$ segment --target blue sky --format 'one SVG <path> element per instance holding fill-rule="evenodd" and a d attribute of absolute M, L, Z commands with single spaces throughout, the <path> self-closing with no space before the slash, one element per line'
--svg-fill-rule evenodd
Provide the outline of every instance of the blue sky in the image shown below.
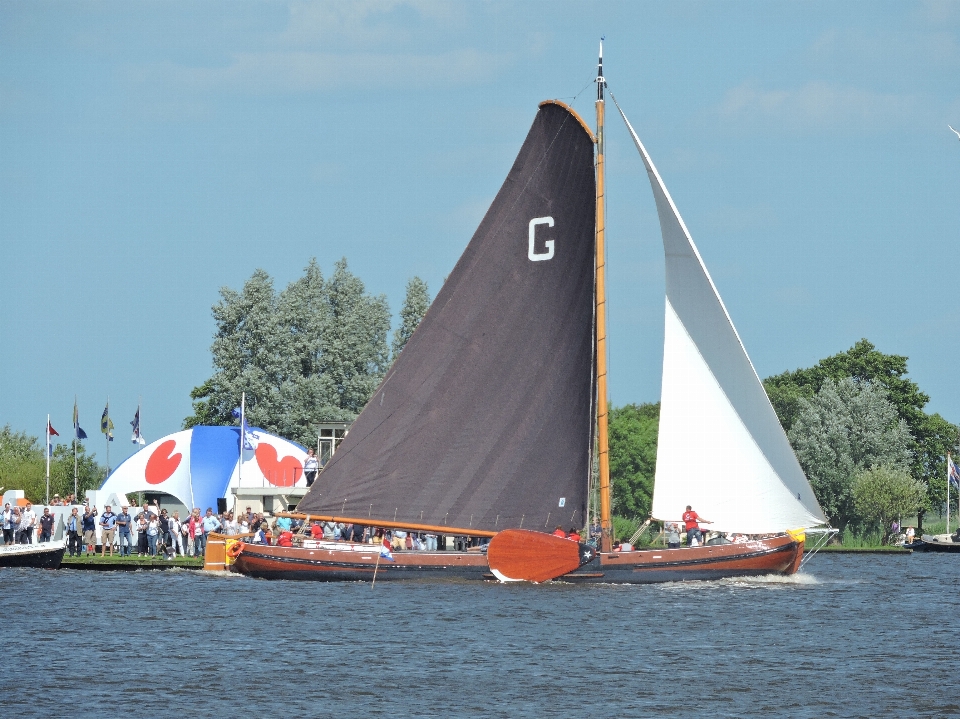
<path fill-rule="evenodd" d="M 605 33 L 606 77 L 670 187 L 761 376 L 806 366 L 867 336 L 884 352 L 909 355 L 911 375 L 932 398 L 928 408 L 960 421 L 960 317 L 956 255 L 960 236 L 960 144 L 945 125 L 960 127 L 960 3 L 585 2 L 19 2 L 0 2 L 0 421 L 39 435 L 47 412 L 66 435 L 75 394 L 91 449 L 103 456 L 97 420 L 108 395 L 117 427 L 126 428 L 141 395 L 147 440 L 175 430 L 190 411 L 189 390 L 211 375 L 212 306 L 222 285 L 237 287 L 260 266 L 284 286 L 315 256 L 326 273 L 342 255 L 373 293 L 385 293 L 396 314 L 408 279 L 419 274 L 437 292 L 506 175 L 542 98 L 565 98 L 591 121 L 596 42 Z M 663 311 L 662 257 L 655 211 L 640 161 L 615 115 L 608 123 L 608 177 L 611 397 L 615 404 L 658 399 Z M 111 457 L 113 463 L 133 449 L 122 428 Z"/>

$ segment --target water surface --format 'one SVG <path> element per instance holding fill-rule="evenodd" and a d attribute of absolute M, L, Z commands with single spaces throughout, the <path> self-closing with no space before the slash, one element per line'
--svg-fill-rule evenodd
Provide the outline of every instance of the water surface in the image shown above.
<path fill-rule="evenodd" d="M 2 646 L 24 648 L 4 655 L 5 715 L 32 716 L 52 696 L 73 702 L 78 716 L 102 716 L 103 701 L 118 701 L 137 716 L 318 716 L 346 711 L 376 716 L 499 717 L 960 717 L 960 657 L 957 644 L 960 556 L 918 555 L 818 555 L 795 577 L 639 586 L 467 583 L 336 584 L 275 582 L 181 570 L 128 573 L 71 571 L 1 570 Z"/>

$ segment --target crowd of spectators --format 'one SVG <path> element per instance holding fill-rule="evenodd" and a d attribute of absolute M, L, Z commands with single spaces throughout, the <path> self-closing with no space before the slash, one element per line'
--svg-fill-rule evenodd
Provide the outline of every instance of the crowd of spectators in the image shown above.
<path fill-rule="evenodd" d="M 144 502 L 141 507 L 107 505 L 102 512 L 88 505 L 74 505 L 63 520 L 63 534 L 70 557 L 91 556 L 99 550 L 100 555 L 174 558 L 176 557 L 204 557 L 208 536 L 214 532 L 232 536 L 243 535 L 246 542 L 270 545 L 292 546 L 310 542 L 344 542 L 386 544 L 394 551 L 434 551 L 447 549 L 447 538 L 439 534 L 380 528 L 351 523 L 310 521 L 288 517 L 270 518 L 247 507 L 245 512 L 215 513 L 212 508 L 195 508 L 185 516 Z M 47 506 L 39 513 L 28 502 L 24 508 L 6 505 L 3 512 L 3 542 L 27 544 L 50 541 L 56 533 L 55 517 Z M 458 536 L 451 538 L 452 549 L 460 551 L 482 546 L 487 540 Z"/>

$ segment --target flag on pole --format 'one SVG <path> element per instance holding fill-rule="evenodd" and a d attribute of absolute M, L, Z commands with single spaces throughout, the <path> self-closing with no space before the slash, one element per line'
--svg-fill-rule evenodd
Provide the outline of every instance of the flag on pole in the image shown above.
<path fill-rule="evenodd" d="M 140 407 L 138 406 L 134 419 L 131 423 L 133 430 L 131 442 L 135 444 L 144 445 L 146 444 L 145 439 L 142 437 L 140 427 Z"/>
<path fill-rule="evenodd" d="M 259 435 L 251 430 L 244 417 L 242 421 L 243 449 L 253 451 L 255 447 L 259 440 Z"/>
<path fill-rule="evenodd" d="M 51 422 L 48 419 L 47 436 L 47 451 L 48 457 L 53 457 L 53 445 L 51 439 L 52 436 L 59 436 L 59 434 L 52 426 Z"/>
<path fill-rule="evenodd" d="M 389 561 L 395 561 L 386 537 L 384 537 L 380 549 L 380 557 L 385 559 Z"/>
<path fill-rule="evenodd" d="M 948 457 L 948 475 L 950 483 L 956 488 L 960 490 L 960 470 L 956 464 L 952 459 Z"/>
<path fill-rule="evenodd" d="M 242 449 L 253 451 L 259 440 L 259 435 L 252 431 L 247 423 L 245 415 L 245 392 L 243 392 L 239 416 L 241 421 L 241 427 Z"/>
<path fill-rule="evenodd" d="M 73 413 L 73 422 L 75 433 L 76 439 L 81 440 L 86 439 L 87 435 L 85 431 L 79 426 L 78 407 L 76 401 L 75 402 Z"/>
<path fill-rule="evenodd" d="M 113 441 L 114 438 L 112 432 L 115 427 L 109 415 L 109 404 L 107 404 L 103 412 L 101 420 L 101 432 L 106 435 L 108 441 Z"/>

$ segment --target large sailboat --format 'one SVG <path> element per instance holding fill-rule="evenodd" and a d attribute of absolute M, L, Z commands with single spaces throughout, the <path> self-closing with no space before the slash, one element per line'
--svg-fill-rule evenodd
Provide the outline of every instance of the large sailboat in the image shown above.
<path fill-rule="evenodd" d="M 593 441 L 595 202 L 594 136 L 584 122 L 563 102 L 543 102 L 510 172 L 476 232 L 411 338 L 331 459 L 297 508 L 300 517 L 458 537 L 491 537 L 505 528 L 554 529 L 554 525 L 584 526 Z M 446 576 L 492 578 L 485 554 L 478 551 L 395 552 L 392 559 L 381 559 L 378 545 L 345 543 L 308 547 L 260 546 L 244 543 L 232 549 L 234 570 L 257 577 L 329 580 L 383 580 Z"/>
<path fill-rule="evenodd" d="M 660 427 L 652 519 L 678 523 L 687 505 L 694 505 L 718 532 L 742 534 L 746 540 L 679 549 L 613 551 L 607 428 L 604 151 L 605 91 L 601 47 L 598 67 L 595 135 L 573 110 L 559 101 L 545 101 L 498 196 L 420 325 L 328 465 L 297 508 L 300 517 L 416 531 L 491 538 L 488 552 L 403 552 L 382 563 L 377 546 L 347 543 L 309 547 L 236 546 L 234 570 L 259 577 L 326 580 L 393 579 L 452 576 L 507 580 L 640 583 L 796 572 L 803 557 L 804 531 L 827 522 L 798 463 L 722 300 L 651 158 L 621 111 L 648 173 L 658 212 L 666 260 L 666 304 Z M 587 526 L 593 456 L 598 466 L 597 490 L 601 532 L 597 549 L 549 535 L 554 526 Z"/>

